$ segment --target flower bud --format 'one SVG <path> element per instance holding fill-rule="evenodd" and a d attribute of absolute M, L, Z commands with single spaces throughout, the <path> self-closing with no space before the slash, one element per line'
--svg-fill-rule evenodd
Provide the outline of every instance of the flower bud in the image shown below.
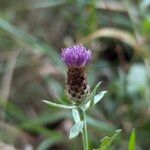
<path fill-rule="evenodd" d="M 86 97 L 90 90 L 89 86 L 87 83 L 87 78 L 85 70 L 86 65 L 91 61 L 91 51 L 86 49 L 84 46 L 80 45 L 77 45 L 70 48 L 67 48 L 63 49 L 62 54 L 62 58 L 64 62 L 65 62 L 68 67 L 67 76 L 67 80 L 66 85 L 67 89 L 67 93 L 71 99 L 72 99 L 76 102 L 80 102 Z"/>

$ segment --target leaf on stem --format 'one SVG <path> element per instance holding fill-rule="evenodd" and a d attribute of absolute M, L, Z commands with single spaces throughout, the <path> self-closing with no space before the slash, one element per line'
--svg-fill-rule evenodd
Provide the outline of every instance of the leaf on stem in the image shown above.
<path fill-rule="evenodd" d="M 95 98 L 94 97 L 96 94 L 96 92 L 102 82 L 101 80 L 95 87 L 89 96 L 85 99 L 81 105 L 81 107 L 85 110 L 87 110 L 89 107 L 89 105 L 88 102 L 89 104 L 91 100 Z"/>
<path fill-rule="evenodd" d="M 75 122 L 76 123 L 80 122 L 80 117 L 79 113 L 77 109 L 72 109 L 72 112 L 73 118 Z"/>
<path fill-rule="evenodd" d="M 95 98 L 90 100 L 92 101 L 89 101 L 86 105 L 87 108 L 91 108 L 95 106 L 95 104 L 97 104 L 104 96 L 106 92 L 107 94 L 107 91 L 101 91 L 101 92 L 93 97 Z"/>
<path fill-rule="evenodd" d="M 71 105 L 73 106 L 69 105 L 71 106 L 67 105 L 64 105 L 51 102 L 47 100 L 43 100 L 43 102 L 53 107 L 61 108 L 66 109 L 72 109 L 77 107 L 75 106 Z"/>
<path fill-rule="evenodd" d="M 82 121 L 80 121 L 74 125 L 71 129 L 70 132 L 69 139 L 71 139 L 79 135 L 79 134 L 82 130 L 84 122 Z"/>
<path fill-rule="evenodd" d="M 104 97 L 105 93 L 107 93 L 107 91 L 102 91 L 94 97 L 93 104 L 94 105 L 97 103 Z"/>

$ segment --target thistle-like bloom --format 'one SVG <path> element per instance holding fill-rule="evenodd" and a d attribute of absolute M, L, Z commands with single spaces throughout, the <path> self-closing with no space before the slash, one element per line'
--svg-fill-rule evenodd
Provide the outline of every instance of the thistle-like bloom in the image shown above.
<path fill-rule="evenodd" d="M 86 49 L 85 47 L 80 44 L 81 45 L 77 45 L 70 48 L 64 48 L 62 52 L 62 58 L 66 64 L 70 67 L 79 68 L 84 67 L 90 62 L 91 58 L 91 51 Z"/>
<path fill-rule="evenodd" d="M 86 66 L 91 60 L 92 55 L 90 50 L 88 50 L 83 46 L 81 45 L 77 45 L 69 48 L 64 48 L 62 52 L 62 58 L 64 62 L 65 62 L 68 67 L 67 76 L 67 84 L 66 82 L 67 88 L 67 92 L 70 98 L 76 101 L 76 102 L 80 102 L 86 97 L 89 92 L 89 87 L 87 83 L 87 79 L 85 71 L 85 68 Z"/>

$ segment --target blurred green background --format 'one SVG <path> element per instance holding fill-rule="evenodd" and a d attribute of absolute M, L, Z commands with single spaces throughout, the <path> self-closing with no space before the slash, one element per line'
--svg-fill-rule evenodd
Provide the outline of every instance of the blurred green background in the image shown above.
<path fill-rule="evenodd" d="M 13 150 L 17 149 L 24 150 L 30 150 L 34 149 L 41 150 L 82 150 L 82 141 L 81 137 L 69 141 L 68 138 L 69 131 L 74 123 L 69 111 L 49 107 L 40 100 L 45 99 L 55 101 L 59 98 L 65 98 L 64 94 L 66 73 L 67 68 L 60 59 L 61 48 L 68 47 L 76 43 L 80 43 L 93 50 L 93 59 L 87 70 L 90 85 L 92 89 L 98 81 L 103 81 L 100 89 L 109 91 L 103 99 L 92 111 L 88 112 L 88 129 L 90 142 L 90 146 L 94 148 L 98 147 L 101 139 L 106 135 L 111 136 L 116 129 L 123 129 L 118 138 L 113 143 L 110 148 L 112 150 L 127 150 L 130 134 L 133 128 L 135 128 L 136 134 L 136 150 L 148 150 L 150 146 L 150 65 L 150 0 L 144 0 L 77 0 L 0 0 L 0 150 Z"/>

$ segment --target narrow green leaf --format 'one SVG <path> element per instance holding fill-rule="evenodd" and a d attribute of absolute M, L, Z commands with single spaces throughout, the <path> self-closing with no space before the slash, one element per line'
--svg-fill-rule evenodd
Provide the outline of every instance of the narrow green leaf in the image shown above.
<path fill-rule="evenodd" d="M 69 139 L 71 139 L 77 136 L 78 136 L 78 134 L 82 131 L 83 125 L 84 122 L 82 121 L 80 121 L 74 125 L 71 129 L 70 132 Z"/>
<path fill-rule="evenodd" d="M 93 92 L 96 92 L 102 82 L 101 80 L 100 83 L 99 81 L 93 90 Z"/>
<path fill-rule="evenodd" d="M 94 97 L 94 102 L 93 100 L 94 104 L 94 105 L 100 101 L 102 99 L 106 92 L 107 94 L 107 91 L 106 91 L 102 91 Z"/>
<path fill-rule="evenodd" d="M 95 98 L 90 100 L 92 101 L 89 101 L 86 105 L 87 108 L 91 108 L 95 106 L 95 104 L 97 104 L 104 96 L 106 92 L 107 94 L 107 91 L 101 91 L 101 92 L 93 97 Z"/>
<path fill-rule="evenodd" d="M 87 100 L 87 102 L 92 98 L 93 98 L 96 93 L 97 90 L 102 82 L 101 80 L 94 88 Z"/>
<path fill-rule="evenodd" d="M 45 100 L 43 100 L 43 102 L 53 107 L 61 108 L 68 109 L 72 109 L 77 107 L 75 106 L 71 105 L 73 106 L 59 104 L 55 103 Z"/>
<path fill-rule="evenodd" d="M 128 148 L 128 150 L 135 150 L 136 140 L 135 129 L 133 129 L 131 134 L 130 137 Z"/>
<path fill-rule="evenodd" d="M 101 141 L 101 144 L 99 148 L 94 150 L 108 150 L 108 148 L 114 140 L 116 137 L 121 131 L 121 129 L 118 130 L 116 130 L 114 135 L 111 137 L 107 137 L 109 136 L 104 137 Z"/>
<path fill-rule="evenodd" d="M 88 99 L 85 99 L 81 105 L 82 109 L 87 110 L 89 107 L 89 103 L 88 105 L 89 101 L 90 101 L 95 98 L 94 97 L 96 94 L 96 92 L 102 82 L 101 80 L 95 87 L 91 93 L 87 98 Z"/>
<path fill-rule="evenodd" d="M 75 123 L 81 122 L 80 121 L 80 117 L 79 113 L 77 109 L 72 109 L 72 113 Z"/>

